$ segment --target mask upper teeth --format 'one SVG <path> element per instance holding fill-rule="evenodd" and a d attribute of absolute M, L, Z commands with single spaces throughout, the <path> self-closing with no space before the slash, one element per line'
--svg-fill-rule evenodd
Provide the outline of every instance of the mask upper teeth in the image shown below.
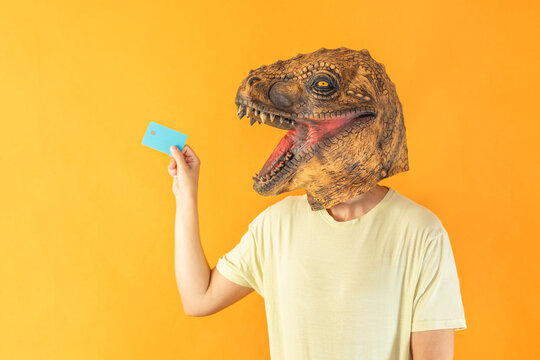
<path fill-rule="evenodd" d="M 238 108 L 237 114 L 239 119 L 241 119 L 245 116 L 246 112 L 246 107 L 243 105 L 239 105 Z"/>
<path fill-rule="evenodd" d="M 250 120 L 250 124 L 253 125 L 256 121 L 260 123 L 267 123 L 268 121 L 271 123 L 277 123 L 279 120 L 279 124 L 283 124 L 285 120 L 287 125 L 291 125 L 291 126 L 295 124 L 295 120 L 293 119 L 271 113 L 268 113 L 250 106 L 242 104 L 239 104 L 237 112 L 238 118 L 241 119 L 245 116 Z"/>

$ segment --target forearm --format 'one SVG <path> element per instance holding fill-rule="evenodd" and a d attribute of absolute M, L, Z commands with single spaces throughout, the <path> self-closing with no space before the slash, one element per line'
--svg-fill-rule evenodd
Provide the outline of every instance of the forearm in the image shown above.
<path fill-rule="evenodd" d="M 193 314 L 197 313 L 208 288 L 211 270 L 209 266 L 200 242 L 197 199 L 197 194 L 189 196 L 177 200 L 175 224 L 175 271 L 177 284 L 182 301 L 183 306 L 186 314 Z"/>

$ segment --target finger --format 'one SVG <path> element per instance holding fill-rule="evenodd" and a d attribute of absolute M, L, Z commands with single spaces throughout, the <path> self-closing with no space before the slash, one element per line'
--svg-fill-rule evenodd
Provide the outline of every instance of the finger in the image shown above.
<path fill-rule="evenodd" d="M 189 145 L 185 145 L 182 152 L 184 153 L 185 157 L 187 162 L 191 164 L 199 164 L 200 162 L 199 158 L 197 156 L 194 151 Z"/>
<path fill-rule="evenodd" d="M 185 160 L 184 155 L 176 146 L 172 145 L 170 148 L 171 153 L 177 165 L 177 168 L 183 169 L 187 169 L 187 164 Z"/>
<path fill-rule="evenodd" d="M 168 171 L 171 176 L 175 176 L 177 172 L 176 165 L 176 163 L 174 159 L 171 159 L 171 160 L 168 167 Z"/>

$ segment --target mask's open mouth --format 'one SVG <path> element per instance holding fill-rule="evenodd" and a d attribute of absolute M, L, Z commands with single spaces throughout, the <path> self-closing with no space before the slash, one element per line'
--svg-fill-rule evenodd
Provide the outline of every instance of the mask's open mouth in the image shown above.
<path fill-rule="evenodd" d="M 263 193 L 290 179 L 300 163 L 310 157 L 327 141 L 341 133 L 359 126 L 364 126 L 376 118 L 377 114 L 373 107 L 365 106 L 349 109 L 345 109 L 320 119 L 306 118 L 300 118 L 278 111 L 270 110 L 249 101 L 240 100 L 237 104 L 238 108 L 238 116 L 240 120 L 245 116 L 249 117 L 251 126 L 256 122 L 287 130 L 288 131 L 278 144 L 259 172 L 253 177 L 255 190 Z"/>

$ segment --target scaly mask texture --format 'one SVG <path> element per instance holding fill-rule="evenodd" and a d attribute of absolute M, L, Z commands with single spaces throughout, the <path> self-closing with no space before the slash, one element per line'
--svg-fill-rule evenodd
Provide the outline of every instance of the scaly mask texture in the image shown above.
<path fill-rule="evenodd" d="M 264 196 L 271 196 L 298 189 L 305 189 L 310 206 L 313 211 L 328 208 L 357 196 L 373 188 L 380 180 L 409 169 L 408 156 L 402 107 L 393 84 L 385 72 L 385 67 L 373 59 L 367 50 L 356 51 L 342 47 L 337 49 L 322 49 L 306 54 L 299 54 L 289 60 L 283 60 L 251 70 L 238 89 L 236 97 L 239 118 L 248 117 L 252 126 L 256 122 L 287 130 L 285 134 L 260 171 L 253 178 L 255 191 Z"/>

